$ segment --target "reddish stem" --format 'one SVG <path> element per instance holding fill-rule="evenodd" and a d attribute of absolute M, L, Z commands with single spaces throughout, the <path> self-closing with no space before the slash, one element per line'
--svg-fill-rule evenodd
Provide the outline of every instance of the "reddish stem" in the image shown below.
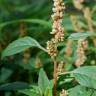
<path fill-rule="evenodd" d="M 57 90 L 56 91 L 57 85 L 57 79 L 58 75 L 57 71 L 58 65 L 56 61 L 56 59 L 52 60 L 54 61 L 54 74 L 53 72 L 54 81 L 53 94 L 53 96 L 56 96 Z"/>

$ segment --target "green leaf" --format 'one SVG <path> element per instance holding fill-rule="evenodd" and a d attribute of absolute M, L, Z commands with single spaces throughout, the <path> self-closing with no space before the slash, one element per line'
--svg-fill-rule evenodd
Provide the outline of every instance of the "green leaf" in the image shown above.
<path fill-rule="evenodd" d="M 52 88 L 53 90 L 53 80 L 50 80 L 50 82 L 49 86 L 46 90 L 44 94 L 44 96 L 54 96 L 51 94 L 53 94 L 52 90 L 53 92 Z"/>
<path fill-rule="evenodd" d="M 72 72 L 74 77 L 75 77 L 76 80 L 83 86 L 96 89 L 96 66 L 84 66 L 86 67 L 81 67 L 76 69 Z"/>
<path fill-rule="evenodd" d="M 91 96 L 92 93 L 93 93 L 94 89 L 89 89 L 85 87 L 79 85 L 75 87 L 68 90 L 69 95 L 67 96 Z M 94 95 L 93 95 L 92 96 L 96 96 Z"/>
<path fill-rule="evenodd" d="M 50 83 L 43 69 L 40 69 L 39 75 L 38 84 L 39 87 L 42 91 L 42 93 L 45 93 L 46 89 L 51 85 L 49 85 Z"/>
<path fill-rule="evenodd" d="M 26 90 L 20 90 L 19 92 L 28 96 L 38 96 L 40 95 L 35 92 L 35 91 L 28 89 L 24 89 Z"/>
<path fill-rule="evenodd" d="M 26 83 L 22 82 L 12 82 L 14 83 L 10 83 L 4 84 L 0 86 L 0 90 L 8 90 L 6 91 L 15 90 L 24 89 L 29 87 L 30 86 Z"/>
<path fill-rule="evenodd" d="M 68 39 L 75 40 L 84 39 L 90 36 L 96 36 L 96 34 L 91 32 L 81 32 L 83 33 L 79 32 L 78 33 L 74 33 L 70 35 Z"/>
<path fill-rule="evenodd" d="M 52 96 L 52 89 L 47 89 L 44 94 L 44 96 Z"/>
<path fill-rule="evenodd" d="M 21 38 L 12 42 L 12 43 L 8 45 L 6 49 L 4 50 L 2 54 L 2 58 L 5 58 L 3 57 L 8 56 L 16 54 L 21 52 L 27 49 L 28 48 L 33 47 L 37 47 L 43 50 L 44 51 L 46 51 L 37 41 L 30 37 L 23 37 L 25 38 Z"/>
<path fill-rule="evenodd" d="M 28 96 L 42 96 L 40 92 L 40 88 L 39 90 L 38 86 L 32 86 L 32 88 L 28 89 L 21 90 L 17 91 Z"/>

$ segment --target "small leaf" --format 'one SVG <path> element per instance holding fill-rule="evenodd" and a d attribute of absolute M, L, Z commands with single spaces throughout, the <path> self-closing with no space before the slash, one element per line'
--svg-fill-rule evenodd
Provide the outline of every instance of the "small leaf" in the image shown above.
<path fill-rule="evenodd" d="M 91 32 L 81 32 L 83 33 L 79 32 L 78 33 L 74 33 L 70 35 L 68 39 L 75 40 L 84 39 L 90 36 L 96 36 L 96 34 Z"/>
<path fill-rule="evenodd" d="M 19 92 L 28 96 L 38 96 L 40 95 L 35 92 L 35 91 L 28 89 L 24 89 L 26 90 L 20 90 Z"/>
<path fill-rule="evenodd" d="M 38 84 L 39 88 L 42 90 L 43 94 L 46 90 L 50 85 L 49 86 L 50 83 L 43 69 L 40 69 L 39 76 Z"/>
<path fill-rule="evenodd" d="M 4 84 L 0 86 L 0 90 L 4 90 L 8 91 L 13 90 L 17 90 L 22 89 L 29 88 L 29 85 L 27 83 L 21 82 L 12 82 L 14 83 L 10 83 Z"/>
<path fill-rule="evenodd" d="M 81 85 L 87 87 L 96 89 L 96 66 L 84 66 L 86 67 L 81 67 L 77 69 L 76 69 L 72 72 L 74 77 L 75 77 L 75 78 L 80 84 Z"/>
<path fill-rule="evenodd" d="M 44 94 L 44 96 L 54 96 L 52 95 L 53 91 L 52 93 L 53 85 L 53 80 L 50 80 L 49 88 L 48 86 Z"/>
<path fill-rule="evenodd" d="M 44 96 L 52 96 L 52 89 L 47 89 L 44 94 Z"/>
<path fill-rule="evenodd" d="M 42 96 L 40 92 L 40 88 L 39 90 L 38 86 L 32 86 L 32 88 L 28 89 L 21 90 L 17 91 L 28 96 Z"/>
<path fill-rule="evenodd" d="M 12 43 L 8 45 L 6 49 L 4 50 L 2 54 L 2 58 L 5 58 L 3 57 L 8 56 L 16 54 L 21 52 L 27 49 L 28 48 L 33 47 L 37 47 L 43 50 L 44 51 L 46 51 L 37 41 L 30 37 L 23 37 L 25 38 L 21 38 L 12 42 Z"/>
<path fill-rule="evenodd" d="M 94 89 L 89 89 L 88 91 L 88 88 L 87 88 L 79 85 L 75 87 L 68 90 L 69 95 L 67 96 L 91 96 L 91 93 L 92 94 Z M 92 96 L 96 96 L 94 95 L 93 95 Z"/>

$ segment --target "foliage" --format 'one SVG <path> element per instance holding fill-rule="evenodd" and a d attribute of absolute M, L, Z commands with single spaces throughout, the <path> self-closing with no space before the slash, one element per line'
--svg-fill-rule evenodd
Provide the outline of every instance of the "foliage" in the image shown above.
<path fill-rule="evenodd" d="M 46 42 L 49 41 L 52 36 L 50 34 L 52 27 L 52 22 L 51 17 L 53 4 L 52 0 L 0 0 L 0 58 L 0 96 L 53 96 L 53 85 L 54 87 L 53 73 L 54 65 L 52 59 L 47 53 L 46 46 Z M 61 71 L 64 70 L 58 75 L 57 88 L 56 86 L 57 92 L 57 96 L 61 93 L 62 89 L 68 92 L 67 96 L 96 96 L 96 41 L 96 0 L 86 0 L 82 3 L 83 9 L 78 9 L 79 6 L 76 6 L 73 1 L 75 0 L 63 0 L 65 4 L 66 7 L 63 18 L 62 26 L 65 30 L 64 35 L 64 41 L 60 43 L 58 43 L 58 51 L 57 62 L 64 63 L 64 64 Z M 86 49 L 84 51 L 87 59 L 85 60 L 84 64 L 80 65 L 81 66 L 76 66 L 75 63 L 77 59 L 77 55 L 78 41 L 82 39 L 88 41 L 88 45 Z M 84 0 L 79 0 L 82 1 Z"/>

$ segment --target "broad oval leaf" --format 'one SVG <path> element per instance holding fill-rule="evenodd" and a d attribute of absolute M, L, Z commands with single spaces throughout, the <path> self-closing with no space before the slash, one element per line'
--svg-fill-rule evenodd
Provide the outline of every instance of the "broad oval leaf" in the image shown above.
<path fill-rule="evenodd" d="M 39 87 L 42 91 L 42 93 L 45 93 L 46 89 L 50 86 L 50 82 L 47 77 L 43 69 L 40 69 L 39 75 L 38 84 Z"/>
<path fill-rule="evenodd" d="M 77 32 L 79 33 L 74 33 L 70 35 L 68 39 L 75 40 L 84 39 L 90 36 L 96 36 L 96 34 L 92 32 Z"/>
<path fill-rule="evenodd" d="M 25 38 L 21 38 L 12 42 L 12 43 L 8 45 L 6 49 L 4 50 L 2 54 L 2 58 L 5 58 L 3 57 L 8 56 L 16 54 L 21 52 L 27 49 L 28 48 L 33 47 L 37 47 L 43 50 L 44 51 L 46 51 L 36 40 L 30 37 L 23 37 Z"/>
<path fill-rule="evenodd" d="M 75 77 L 75 78 L 79 83 L 81 85 L 87 87 L 96 89 L 96 66 L 84 66 L 86 67 L 81 67 L 76 69 L 72 72 L 74 77 Z"/>

